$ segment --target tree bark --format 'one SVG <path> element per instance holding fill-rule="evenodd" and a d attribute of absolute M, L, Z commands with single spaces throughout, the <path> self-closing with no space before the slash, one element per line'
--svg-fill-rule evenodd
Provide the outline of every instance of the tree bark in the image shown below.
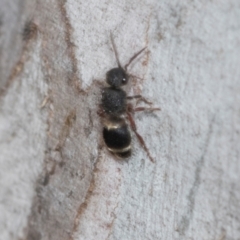
<path fill-rule="evenodd" d="M 240 5 L 238 0 L 196 2 L 187 0 L 166 2 L 154 0 L 124 1 L 98 1 L 53 0 L 45 1 L 18 0 L 12 1 L 0 0 L 0 153 L 0 239 L 68 240 L 87 239 L 200 239 L 240 239 L 240 87 Z M 125 65 L 135 53 L 146 45 L 147 49 L 129 68 L 129 73 L 133 76 L 125 89 L 129 95 L 141 94 L 160 108 L 159 112 L 134 113 L 134 117 L 138 129 L 155 161 L 153 164 L 133 133 L 133 156 L 127 161 L 119 161 L 109 153 L 103 143 L 101 120 L 97 113 L 101 95 L 101 88 L 105 83 L 105 73 L 117 65 L 110 41 L 110 31 L 113 35 L 121 63 Z M 147 105 L 142 101 L 139 106 Z"/>

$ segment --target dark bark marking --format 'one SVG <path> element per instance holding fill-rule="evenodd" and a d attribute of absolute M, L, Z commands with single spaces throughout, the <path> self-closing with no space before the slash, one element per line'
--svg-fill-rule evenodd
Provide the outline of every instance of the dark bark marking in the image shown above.
<path fill-rule="evenodd" d="M 70 130 L 71 129 L 73 125 L 76 120 L 76 109 L 73 109 L 68 115 L 65 119 L 64 123 L 59 135 L 59 141 L 55 149 L 55 150 L 60 151 L 63 147 L 68 136 L 69 136 Z"/>
<path fill-rule="evenodd" d="M 117 220 L 117 214 L 116 216 L 115 212 L 118 207 L 119 203 L 118 201 L 112 212 L 113 218 L 113 219 L 109 225 L 108 226 L 108 227 L 110 230 L 106 239 L 107 240 L 111 237 L 113 230 L 113 226 L 115 222 L 116 218 Z M 119 192 L 118 196 L 120 194 Z"/>
<path fill-rule="evenodd" d="M 72 41 L 72 36 L 73 28 L 67 15 L 67 12 L 65 7 L 66 1 L 66 0 L 62 2 L 59 2 L 59 6 L 62 18 L 65 25 L 64 27 L 65 31 L 64 30 L 66 45 L 67 43 L 67 52 L 72 64 L 72 70 L 70 75 L 69 76 L 70 85 L 72 85 L 79 91 L 77 92 L 82 92 L 81 86 L 80 84 L 80 80 L 78 77 L 78 64 L 75 53 L 74 49 L 75 45 Z"/>
<path fill-rule="evenodd" d="M 64 166 L 64 162 L 63 157 L 62 150 L 68 137 L 70 133 L 70 129 L 72 128 L 74 123 L 76 120 L 76 109 L 73 109 L 68 115 L 65 119 L 64 123 L 59 135 L 59 140 L 55 150 L 60 152 L 61 158 L 61 162 L 57 163 L 58 162 L 53 161 L 53 164 L 50 170 L 45 169 L 45 176 L 43 177 L 42 184 L 44 186 L 48 185 L 50 178 L 50 176 L 54 174 L 57 166 L 58 164 L 61 168 L 62 167 Z"/>
<path fill-rule="evenodd" d="M 28 51 L 30 47 L 31 40 L 35 39 L 37 35 L 38 26 L 32 21 L 30 21 L 28 20 L 25 24 L 25 25 L 22 32 L 22 37 L 24 41 L 22 49 L 19 60 L 17 62 L 12 69 L 10 74 L 8 78 L 4 87 L 5 88 L 0 89 L 0 97 L 1 97 L 5 96 L 8 90 L 12 84 L 15 79 L 21 74 L 24 68 L 24 66 L 30 56 L 28 55 Z"/>
<path fill-rule="evenodd" d="M 28 22 L 27 20 L 22 31 L 22 35 L 23 41 L 24 41 L 28 42 L 29 40 L 34 38 L 35 36 L 36 38 L 37 30 L 38 30 L 37 26 L 32 20 L 28 20 Z"/>

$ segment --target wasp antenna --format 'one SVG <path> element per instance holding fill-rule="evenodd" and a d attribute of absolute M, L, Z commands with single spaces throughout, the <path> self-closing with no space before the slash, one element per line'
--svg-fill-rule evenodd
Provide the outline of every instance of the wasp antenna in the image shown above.
<path fill-rule="evenodd" d="M 126 72 L 129 65 L 130 65 L 135 58 L 137 58 L 137 56 L 138 56 L 147 48 L 145 47 L 139 51 L 132 56 L 129 61 L 124 67 L 124 68 Z"/>
<path fill-rule="evenodd" d="M 112 32 L 110 32 L 110 37 L 113 48 L 117 62 L 119 68 L 123 68 L 122 67 L 119 60 L 118 54 L 115 43 L 113 37 Z"/>

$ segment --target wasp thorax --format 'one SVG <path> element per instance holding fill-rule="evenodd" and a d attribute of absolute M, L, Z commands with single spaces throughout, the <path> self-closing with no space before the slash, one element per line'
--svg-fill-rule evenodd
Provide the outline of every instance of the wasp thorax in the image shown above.
<path fill-rule="evenodd" d="M 126 93 L 120 88 L 104 88 L 102 91 L 102 107 L 107 114 L 112 115 L 120 115 L 126 112 L 127 103 L 126 102 Z"/>
<path fill-rule="evenodd" d="M 120 67 L 118 68 L 114 68 L 107 72 L 106 76 L 106 80 L 107 82 L 111 87 L 118 88 L 126 84 L 127 84 L 128 80 L 128 75 L 124 69 Z"/>

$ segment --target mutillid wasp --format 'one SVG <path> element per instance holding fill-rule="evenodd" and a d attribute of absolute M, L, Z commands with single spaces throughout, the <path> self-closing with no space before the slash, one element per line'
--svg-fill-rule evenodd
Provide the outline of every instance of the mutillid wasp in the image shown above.
<path fill-rule="evenodd" d="M 154 111 L 155 110 L 160 110 L 160 108 L 145 108 L 143 107 L 133 108 L 132 105 L 127 103 L 128 100 L 135 99 L 140 99 L 148 103 L 150 103 L 140 95 L 131 96 L 127 96 L 126 92 L 121 88 L 123 86 L 127 84 L 129 80 L 131 75 L 128 74 L 127 69 L 134 59 L 135 59 L 147 48 L 145 47 L 133 55 L 125 66 L 123 68 L 119 60 L 118 54 L 115 43 L 111 33 L 110 37 L 114 53 L 117 61 L 118 67 L 110 69 L 106 74 L 106 81 L 109 86 L 102 89 L 102 97 L 99 114 L 102 118 L 103 126 L 103 138 L 108 150 L 116 156 L 120 158 L 127 158 L 131 156 L 131 135 L 126 119 L 130 124 L 131 128 L 136 135 L 140 143 L 146 152 L 151 161 L 154 162 L 153 158 L 150 153 L 142 137 L 137 131 L 136 125 L 132 115 L 134 112 L 148 110 Z"/>

